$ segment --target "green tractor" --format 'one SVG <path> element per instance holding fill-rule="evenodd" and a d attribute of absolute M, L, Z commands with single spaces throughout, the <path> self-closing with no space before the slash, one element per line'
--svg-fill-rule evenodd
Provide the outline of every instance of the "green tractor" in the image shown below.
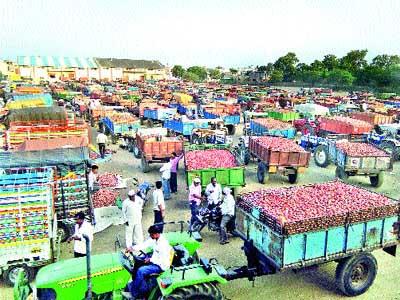
<path fill-rule="evenodd" d="M 44 267 L 37 274 L 35 283 L 31 288 L 22 270 L 14 287 L 14 300 L 25 300 L 29 299 L 46 300 L 81 300 L 85 299 L 102 300 L 125 300 L 121 293 L 127 285 L 137 264 L 139 265 L 142 259 L 141 255 L 148 254 L 143 252 L 139 256 L 121 250 L 120 252 L 103 254 L 80 258 L 76 258 L 60 261 Z M 171 268 L 160 274 L 149 278 L 147 282 L 150 291 L 145 299 L 154 300 L 166 299 L 171 300 L 186 299 L 223 300 L 223 295 L 218 285 L 228 282 L 218 273 L 218 263 L 198 258 L 197 250 L 201 245 L 201 236 L 197 233 L 190 233 L 183 231 L 183 221 L 180 231 L 164 233 L 174 251 Z"/>

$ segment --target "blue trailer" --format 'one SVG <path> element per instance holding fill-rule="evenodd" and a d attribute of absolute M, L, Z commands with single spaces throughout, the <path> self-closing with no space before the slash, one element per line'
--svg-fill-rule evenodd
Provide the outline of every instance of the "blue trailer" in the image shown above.
<path fill-rule="evenodd" d="M 252 120 L 251 122 L 250 120 L 250 135 L 261 136 L 266 135 L 279 136 L 287 138 L 292 139 L 296 136 L 296 130 L 295 128 L 281 129 L 269 129 L 266 127 Z"/>
<path fill-rule="evenodd" d="M 137 121 L 130 123 L 122 123 L 116 124 L 108 117 L 106 117 L 101 120 L 101 123 L 106 134 L 111 136 L 112 142 L 113 143 L 115 144 L 118 140 L 121 137 L 125 134 L 130 133 L 128 132 L 134 131 L 141 127 L 140 122 L 138 119 Z"/>
<path fill-rule="evenodd" d="M 287 270 L 299 270 L 320 265 L 329 262 L 338 262 L 336 273 L 336 282 L 342 293 L 348 296 L 355 296 L 366 292 L 373 283 L 377 272 L 377 261 L 371 253 L 373 250 L 382 249 L 387 253 L 395 256 L 400 237 L 399 232 L 399 202 L 390 198 L 391 203 L 386 213 L 371 219 L 358 220 L 349 218 L 350 212 L 342 225 L 325 226 L 321 229 L 299 231 L 299 233 L 289 233 L 278 230 L 274 224 L 270 224 L 263 219 L 257 206 L 247 211 L 237 205 L 236 212 L 236 234 L 244 240 L 243 249 L 247 257 L 248 265 L 237 269 L 237 273 L 230 276 L 239 278 L 238 274 L 245 275 L 254 280 L 255 276 L 271 275 Z"/>
<path fill-rule="evenodd" d="M 173 117 L 177 112 L 177 108 L 163 108 L 153 109 L 147 108 L 145 109 L 144 110 L 144 118 L 150 120 L 154 121 L 158 121 L 162 122 L 168 119 Z"/>
<path fill-rule="evenodd" d="M 164 128 L 166 128 L 176 133 L 189 137 L 191 136 L 193 130 L 199 128 L 208 128 L 209 126 L 208 120 L 201 119 L 195 120 L 182 121 L 182 119 L 176 120 L 178 119 L 171 119 L 169 120 L 165 120 L 164 124 Z"/>

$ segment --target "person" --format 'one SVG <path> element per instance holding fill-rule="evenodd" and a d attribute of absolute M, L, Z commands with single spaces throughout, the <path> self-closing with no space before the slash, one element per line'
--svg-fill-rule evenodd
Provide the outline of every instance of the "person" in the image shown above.
<path fill-rule="evenodd" d="M 132 249 L 132 244 L 140 244 L 143 242 L 142 221 L 142 211 L 144 202 L 140 195 L 140 191 L 136 192 L 133 190 L 128 191 L 128 198 L 125 199 L 122 204 L 122 212 L 123 218 L 125 222 L 125 227 L 126 249 Z"/>
<path fill-rule="evenodd" d="M 179 162 L 183 157 L 183 153 L 179 156 L 175 153 L 177 152 L 173 152 L 171 157 L 170 160 L 171 165 L 170 182 L 170 188 L 172 193 L 177 193 L 177 171 L 179 166 Z"/>
<path fill-rule="evenodd" d="M 154 220 L 154 224 L 162 223 L 164 222 L 165 214 L 165 208 L 164 195 L 162 189 L 162 182 L 157 180 L 156 184 L 156 188 L 153 192 L 153 202 Z M 159 225 L 161 229 L 161 233 L 163 230 L 163 224 Z"/>
<path fill-rule="evenodd" d="M 212 176 L 211 181 L 207 186 L 205 192 L 206 197 L 207 196 L 209 210 L 215 207 L 219 202 L 221 200 L 222 190 L 220 184 L 218 184 L 216 178 Z"/>
<path fill-rule="evenodd" d="M 266 169 L 267 169 L 266 165 L 262 160 L 258 159 L 257 172 L 257 178 L 259 183 L 264 184 Z"/>
<path fill-rule="evenodd" d="M 105 156 L 106 145 L 107 141 L 107 137 L 104 133 L 100 132 L 97 136 L 96 141 L 98 145 L 101 158 L 104 158 Z"/>
<path fill-rule="evenodd" d="M 159 226 L 153 225 L 149 227 L 148 232 L 150 236 L 144 243 L 133 246 L 133 251 L 144 251 L 148 249 L 152 252 L 151 257 L 145 258 L 144 265 L 137 270 L 135 278 L 128 285 L 129 292 L 122 292 L 123 296 L 128 299 L 136 299 L 139 297 L 145 297 L 148 291 L 148 287 L 146 281 L 151 274 L 160 274 L 170 268 L 171 264 L 172 248 L 167 239 L 163 236 Z"/>
<path fill-rule="evenodd" d="M 73 235 L 68 239 L 68 242 L 74 241 L 74 256 L 75 258 L 79 257 L 83 257 L 86 256 L 86 241 L 83 237 L 83 235 L 85 235 L 89 237 L 90 244 L 89 247 L 89 252 L 91 249 L 91 244 L 93 240 L 93 228 L 91 224 L 85 220 L 85 214 L 82 212 L 78 212 L 75 216 L 76 223 L 75 227 L 75 231 Z"/>
<path fill-rule="evenodd" d="M 191 218 L 190 223 L 191 225 L 195 221 L 198 209 L 201 203 L 202 199 L 201 190 L 202 192 L 200 178 L 196 177 L 197 178 L 194 178 L 192 183 L 190 187 L 189 188 L 189 201 L 191 212 Z"/>
<path fill-rule="evenodd" d="M 172 165 L 170 161 L 169 161 L 163 165 L 160 169 L 162 182 L 164 197 L 165 200 L 169 200 L 171 197 L 170 183 L 171 171 Z"/>
<path fill-rule="evenodd" d="M 90 192 L 94 192 L 96 190 L 98 170 L 100 168 L 96 165 L 92 165 L 91 167 L 91 171 L 89 173 L 88 178 L 88 182 L 89 190 Z"/>
<path fill-rule="evenodd" d="M 219 239 L 220 237 L 220 244 L 223 245 L 229 243 L 227 235 L 227 228 L 230 224 L 234 222 L 235 208 L 235 201 L 233 195 L 231 195 L 231 189 L 227 187 L 226 186 L 223 190 L 223 201 L 221 205 L 221 211 L 222 217 L 221 221 Z"/>

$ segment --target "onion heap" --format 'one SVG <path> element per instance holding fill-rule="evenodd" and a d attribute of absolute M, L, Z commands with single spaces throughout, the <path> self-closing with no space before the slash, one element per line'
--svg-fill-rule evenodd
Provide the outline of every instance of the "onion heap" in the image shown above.
<path fill-rule="evenodd" d="M 340 142 L 336 143 L 336 148 L 342 151 L 346 154 L 350 156 L 363 157 L 387 157 L 390 155 L 389 154 L 382 150 L 377 148 L 372 145 L 364 143 L 342 141 L 344 142 Z"/>
<path fill-rule="evenodd" d="M 237 166 L 235 158 L 233 154 L 227 150 L 212 149 L 208 150 L 196 150 L 185 153 L 185 159 L 188 171 L 193 170 L 213 168 L 229 168 Z"/>
<path fill-rule="evenodd" d="M 118 196 L 118 192 L 111 190 L 105 189 L 101 189 L 94 193 L 92 197 L 93 207 L 96 208 L 111 206 L 115 205 L 116 200 Z"/>

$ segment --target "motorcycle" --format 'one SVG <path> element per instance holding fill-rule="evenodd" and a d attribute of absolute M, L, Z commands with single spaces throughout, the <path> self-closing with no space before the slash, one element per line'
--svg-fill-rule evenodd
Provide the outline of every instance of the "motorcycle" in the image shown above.
<path fill-rule="evenodd" d="M 220 207 L 222 202 L 219 202 L 216 206 L 210 209 L 209 207 L 200 207 L 197 212 L 195 219 L 195 221 L 191 224 L 190 225 L 190 229 L 189 227 L 190 232 L 201 232 L 202 228 L 203 229 L 207 224 L 210 231 L 219 231 L 220 229 L 221 220 L 222 218 L 221 207 Z"/>

